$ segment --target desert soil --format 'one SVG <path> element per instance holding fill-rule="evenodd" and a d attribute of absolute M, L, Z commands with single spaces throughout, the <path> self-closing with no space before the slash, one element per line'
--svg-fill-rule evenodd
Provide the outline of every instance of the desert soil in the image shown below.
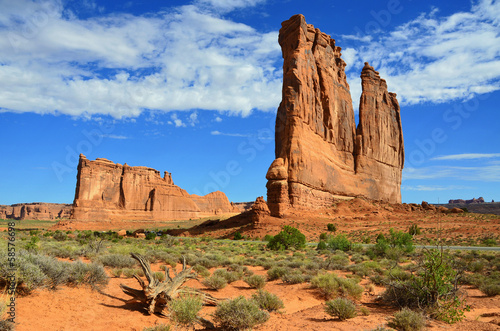
<path fill-rule="evenodd" d="M 231 238 L 237 230 L 250 238 L 262 238 L 265 234 L 277 234 L 283 225 L 291 225 L 300 229 L 310 241 L 317 241 L 319 234 L 326 231 L 326 224 L 334 223 L 340 233 L 346 233 L 352 238 L 370 237 L 372 243 L 379 232 L 387 233 L 390 227 L 406 231 L 412 223 L 422 228 L 422 238 L 443 238 L 454 241 L 469 238 L 500 237 L 500 217 L 492 215 L 468 214 L 445 214 L 422 210 L 410 212 L 405 206 L 371 202 L 360 199 L 340 202 L 331 208 L 314 212 L 292 212 L 283 219 L 266 216 L 256 221 L 246 214 L 211 219 L 156 223 L 146 222 L 89 222 L 61 221 L 51 229 L 72 230 L 112 230 L 148 228 L 170 228 L 172 233 L 182 236 L 207 236 L 221 238 Z M 88 287 L 62 287 L 56 291 L 39 290 L 28 296 L 18 298 L 17 330 L 141 330 L 145 327 L 161 323 L 170 324 L 168 318 L 147 315 L 139 304 L 125 303 L 129 298 L 120 290 L 119 283 L 139 288 L 135 279 L 113 278 L 102 291 L 95 291 Z M 267 283 L 264 289 L 279 296 L 286 305 L 281 313 L 272 313 L 269 321 L 254 330 L 369 330 L 384 324 L 397 309 L 376 302 L 377 296 L 384 290 L 377 286 L 372 294 L 365 291 L 358 304 L 365 306 L 371 313 L 367 316 L 359 316 L 342 322 L 331 317 L 324 312 L 324 301 L 308 284 L 284 285 L 278 280 Z M 489 298 L 473 287 L 464 287 L 471 310 L 466 313 L 466 320 L 453 325 L 429 319 L 427 326 L 429 330 L 500 330 L 500 296 Z M 249 297 L 255 292 L 244 281 L 237 281 L 218 291 L 208 291 L 217 297 L 231 298 L 241 295 Z M 215 307 L 204 307 L 201 315 L 210 320 Z M 185 285 L 204 289 L 202 284 L 193 279 Z M 250 267 L 257 274 L 265 275 L 266 271 L 260 267 Z M 364 279 L 360 285 L 368 285 L 368 280 Z M 153 267 L 159 270 L 159 264 Z"/>
<path fill-rule="evenodd" d="M 39 330 L 141 330 L 145 327 L 170 323 L 169 319 L 155 315 L 147 315 L 141 305 L 136 303 L 129 304 L 125 303 L 130 297 L 124 294 L 119 287 L 120 282 L 139 289 L 136 279 L 111 278 L 109 284 L 99 292 L 88 287 L 70 287 L 64 286 L 57 290 L 40 290 L 28 296 L 17 298 L 18 315 L 16 319 L 18 331 Z M 314 289 L 310 289 L 308 284 L 284 285 L 278 280 L 266 283 L 265 290 L 275 294 L 283 300 L 285 307 L 281 313 L 271 313 L 271 318 L 264 324 L 255 328 L 255 330 L 369 330 L 386 323 L 389 316 L 398 310 L 394 308 L 382 305 L 376 301 L 377 296 L 383 291 L 383 287 L 375 287 L 373 293 L 364 293 L 362 299 L 356 302 L 369 310 L 369 316 L 359 316 L 342 322 L 331 317 L 324 312 L 324 301 Z M 428 330 L 500 330 L 500 296 L 490 298 L 486 297 L 478 290 L 466 286 L 467 300 L 472 310 L 466 313 L 467 320 L 452 325 L 430 319 L 427 324 Z M 219 298 L 231 298 L 241 295 L 249 298 L 256 290 L 250 288 L 244 281 L 237 281 L 218 291 L 211 291 L 195 280 L 190 280 L 185 285 L 203 289 Z M 204 307 L 200 314 L 209 320 L 215 309 L 214 307 Z M 265 275 L 266 271 L 261 267 L 250 268 L 257 274 Z M 160 264 L 154 264 L 152 270 L 159 270 Z M 359 284 L 367 285 L 369 281 L 365 279 Z"/>

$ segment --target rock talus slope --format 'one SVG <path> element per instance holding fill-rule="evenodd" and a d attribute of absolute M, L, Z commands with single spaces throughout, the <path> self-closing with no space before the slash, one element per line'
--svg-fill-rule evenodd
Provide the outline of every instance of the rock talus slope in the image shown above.
<path fill-rule="evenodd" d="M 173 183 L 171 174 L 167 172 L 161 177 L 160 172 L 154 169 L 140 166 L 134 167 L 114 163 L 106 159 L 98 158 L 94 161 L 88 160 L 84 155 L 80 155 L 77 178 L 77 183 L 71 218 L 79 220 L 167 220 L 197 218 L 226 213 L 238 212 L 230 203 L 225 194 L 219 191 L 208 194 L 204 196 L 191 195 Z"/>
<path fill-rule="evenodd" d="M 360 120 L 356 129 L 350 89 L 346 79 L 345 68 L 346 64 L 341 57 L 341 49 L 330 36 L 306 23 L 304 16 L 296 15 L 283 23 L 278 37 L 284 59 L 282 100 L 277 112 L 275 142 L 276 158 L 267 172 L 268 205 L 273 216 L 282 216 L 288 208 L 319 208 L 331 205 L 336 196 L 362 196 L 370 199 L 397 202 L 401 201 L 400 193 L 401 175 L 404 159 L 403 140 L 399 106 L 395 94 L 388 92 L 386 83 L 373 68 L 366 63 L 361 75 L 363 90 L 360 103 Z"/>

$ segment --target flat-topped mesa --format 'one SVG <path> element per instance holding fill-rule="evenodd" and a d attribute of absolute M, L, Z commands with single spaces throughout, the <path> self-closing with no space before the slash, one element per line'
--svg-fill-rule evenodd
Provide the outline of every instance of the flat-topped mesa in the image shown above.
<path fill-rule="evenodd" d="M 278 37 L 284 59 L 282 100 L 278 109 L 276 123 L 276 159 L 267 172 L 268 203 L 272 216 L 282 216 L 288 208 L 318 208 L 330 206 L 336 196 L 361 196 L 377 200 L 400 202 L 400 185 L 404 154 L 399 108 L 395 94 L 387 92 L 386 83 L 373 68 L 366 64 L 362 74 L 363 88 L 360 110 L 360 124 L 356 130 L 351 95 L 345 72 L 346 63 L 341 59 L 341 49 L 330 36 L 306 23 L 303 15 L 295 15 L 283 23 Z"/>
<path fill-rule="evenodd" d="M 71 218 L 79 220 L 152 220 L 156 221 L 205 217 L 219 214 L 236 212 L 224 193 L 217 191 L 204 196 L 190 195 L 184 190 L 174 184 L 170 173 L 164 171 L 164 177 L 162 178 L 159 171 L 146 167 L 133 167 L 126 165 L 116 164 L 108 160 L 99 158 L 94 161 L 88 160 L 84 155 L 80 155 L 77 178 L 77 183 Z"/>

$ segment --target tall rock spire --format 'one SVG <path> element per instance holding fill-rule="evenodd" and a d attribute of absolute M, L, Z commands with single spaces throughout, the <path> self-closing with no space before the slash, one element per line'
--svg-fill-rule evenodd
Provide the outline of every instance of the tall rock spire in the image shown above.
<path fill-rule="evenodd" d="M 371 199 L 399 202 L 401 177 L 404 155 L 399 107 L 395 95 L 388 92 L 385 83 L 371 67 L 363 71 L 363 122 L 356 130 L 349 86 L 346 80 L 345 69 L 346 64 L 341 57 L 341 49 L 330 36 L 306 23 L 304 16 L 296 15 L 283 23 L 278 37 L 284 59 L 282 101 L 278 109 L 276 123 L 276 157 L 267 174 L 268 202 L 272 215 L 281 217 L 289 207 L 298 208 L 322 207 L 331 205 L 336 195 L 351 196 L 364 196 Z M 373 174 L 365 167 L 374 165 Z M 383 121 L 379 123 L 379 117 L 383 117 Z M 379 103 L 386 102 L 388 107 Z"/>

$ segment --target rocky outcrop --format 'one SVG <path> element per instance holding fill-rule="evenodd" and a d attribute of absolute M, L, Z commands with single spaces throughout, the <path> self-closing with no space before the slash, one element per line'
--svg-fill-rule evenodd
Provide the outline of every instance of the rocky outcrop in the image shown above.
<path fill-rule="evenodd" d="M 69 218 L 71 209 L 71 204 L 45 203 L 35 202 L 37 203 L 24 203 L 9 205 L 0 205 L 0 219 L 10 219 L 23 220 L 27 219 L 32 220 L 49 220 Z"/>
<path fill-rule="evenodd" d="M 164 171 L 164 176 L 160 177 L 160 172 L 154 169 L 145 167 L 133 167 L 126 165 L 116 164 L 106 159 L 99 158 L 94 161 L 88 160 L 84 155 L 80 155 L 77 178 L 77 183 L 71 218 L 81 220 L 167 220 L 197 218 L 227 213 L 238 212 L 228 200 L 224 193 L 217 191 L 204 196 L 190 195 L 184 190 L 174 184 L 170 173 Z"/>
<path fill-rule="evenodd" d="M 366 63 L 361 75 L 363 91 L 360 102 L 359 124 L 356 128 L 350 90 L 345 73 L 346 64 L 341 57 L 341 49 L 330 36 L 307 24 L 303 15 L 296 15 L 283 23 L 278 37 L 284 59 L 282 100 L 277 112 L 275 140 L 275 151 L 276 157 L 267 174 L 268 203 L 272 216 L 282 216 L 288 208 L 319 208 L 331 206 L 336 196 L 362 196 L 370 199 L 397 202 L 401 201 L 400 193 L 401 175 L 404 159 L 403 140 L 399 107 L 395 93 L 388 93 L 386 83 L 373 68 Z"/>
<path fill-rule="evenodd" d="M 479 197 L 478 199 L 475 198 L 468 200 L 461 199 L 449 200 L 449 204 L 472 204 L 481 203 L 485 203 L 485 201 L 483 197 Z M 493 200 L 492 202 L 494 202 Z"/>

